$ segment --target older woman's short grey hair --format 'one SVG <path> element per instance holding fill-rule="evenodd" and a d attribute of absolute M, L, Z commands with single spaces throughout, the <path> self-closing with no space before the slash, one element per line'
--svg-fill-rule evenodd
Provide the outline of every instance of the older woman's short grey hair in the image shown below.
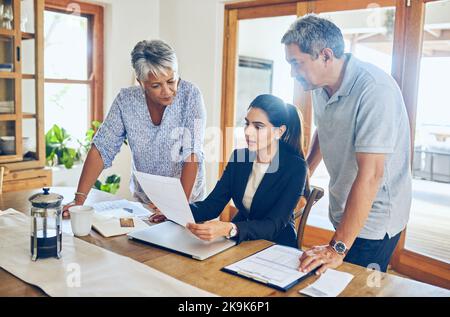
<path fill-rule="evenodd" d="M 137 78 L 141 81 L 147 81 L 149 73 L 153 74 L 154 76 L 167 75 L 168 71 L 173 70 L 176 74 L 178 71 L 178 61 L 175 52 L 171 46 L 160 40 L 143 40 L 136 44 L 131 54 L 132 65 L 135 71 Z"/>
<path fill-rule="evenodd" d="M 289 28 L 289 30 L 284 35 L 281 41 L 284 45 L 297 44 L 302 52 L 309 54 L 315 59 L 317 59 L 324 48 L 330 48 L 333 52 L 335 57 L 341 58 L 344 53 L 345 43 L 340 29 L 332 22 L 326 19 L 321 18 L 314 14 L 309 14 L 297 19 Z"/>

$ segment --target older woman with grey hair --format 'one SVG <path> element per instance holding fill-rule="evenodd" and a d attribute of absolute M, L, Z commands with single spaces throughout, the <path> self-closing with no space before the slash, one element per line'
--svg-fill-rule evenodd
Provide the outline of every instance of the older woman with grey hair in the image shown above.
<path fill-rule="evenodd" d="M 114 101 L 105 120 L 94 137 L 91 149 L 87 156 L 72 205 L 80 205 L 84 203 L 90 190 L 103 169 L 110 167 L 126 138 L 131 149 L 133 170 L 156 175 L 179 178 L 189 202 L 194 202 L 203 199 L 205 193 L 204 170 L 202 145 L 204 140 L 205 114 L 203 99 L 200 91 L 195 85 L 179 78 L 177 57 L 173 49 L 161 40 L 138 42 L 131 54 L 131 60 L 139 85 L 122 89 Z M 139 185 L 133 173 L 130 188 L 135 198 L 141 202 L 154 207 Z M 67 207 L 64 215 L 68 214 Z"/>

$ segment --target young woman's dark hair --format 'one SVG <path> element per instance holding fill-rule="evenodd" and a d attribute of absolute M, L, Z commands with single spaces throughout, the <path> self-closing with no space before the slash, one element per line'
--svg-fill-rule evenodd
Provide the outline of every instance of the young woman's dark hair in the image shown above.
<path fill-rule="evenodd" d="M 303 142 L 303 138 L 301 118 L 299 113 L 294 105 L 285 103 L 283 100 L 275 96 L 268 94 L 264 94 L 256 97 L 251 103 L 248 109 L 255 108 L 263 110 L 266 114 L 270 123 L 275 127 L 280 127 L 285 124 L 286 130 L 282 137 L 281 141 L 288 145 L 304 159 L 305 157 L 302 146 Z"/>

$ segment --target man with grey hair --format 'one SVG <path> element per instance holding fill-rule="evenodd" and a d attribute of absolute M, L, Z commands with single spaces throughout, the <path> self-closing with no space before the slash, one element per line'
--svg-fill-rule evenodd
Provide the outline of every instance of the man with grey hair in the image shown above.
<path fill-rule="evenodd" d="M 286 58 L 291 67 L 291 73 L 307 92 L 311 89 L 316 129 L 307 160 L 311 175 L 322 159 L 330 175 L 329 190 L 329 217 L 336 230 L 328 246 L 317 246 L 304 252 L 300 260 L 300 271 L 309 272 L 317 268 L 317 274 L 322 274 L 329 268 L 337 268 L 344 261 L 377 269 L 385 272 L 400 236 L 408 221 L 411 202 L 410 141 L 410 128 L 405 106 L 400 90 L 393 78 L 375 66 L 361 61 L 351 54 L 344 53 L 344 41 L 340 29 L 332 22 L 314 15 L 307 15 L 296 20 L 282 38 L 282 42 L 285 46 Z"/>
<path fill-rule="evenodd" d="M 103 169 L 109 168 L 126 138 L 131 151 L 133 171 L 137 171 L 162 176 L 179 178 L 189 202 L 201 201 L 205 195 L 205 178 L 203 149 L 206 113 L 201 92 L 194 84 L 179 78 L 177 57 L 172 47 L 160 40 L 145 40 L 137 43 L 131 53 L 131 62 L 139 85 L 121 89 L 114 101 L 105 120 L 94 137 L 82 171 L 73 203 L 68 205 L 80 205 L 84 203 L 90 190 Z M 130 187 L 131 191 L 136 199 L 158 211 L 146 195 L 132 172 Z M 67 205 L 63 211 L 67 214 Z"/>

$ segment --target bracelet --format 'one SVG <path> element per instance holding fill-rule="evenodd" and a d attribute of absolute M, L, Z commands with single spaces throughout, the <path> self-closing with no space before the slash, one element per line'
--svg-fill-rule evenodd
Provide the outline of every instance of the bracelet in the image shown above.
<path fill-rule="evenodd" d="M 75 192 L 75 196 L 78 195 L 80 195 L 86 198 L 87 198 L 87 194 L 80 192 Z"/>

